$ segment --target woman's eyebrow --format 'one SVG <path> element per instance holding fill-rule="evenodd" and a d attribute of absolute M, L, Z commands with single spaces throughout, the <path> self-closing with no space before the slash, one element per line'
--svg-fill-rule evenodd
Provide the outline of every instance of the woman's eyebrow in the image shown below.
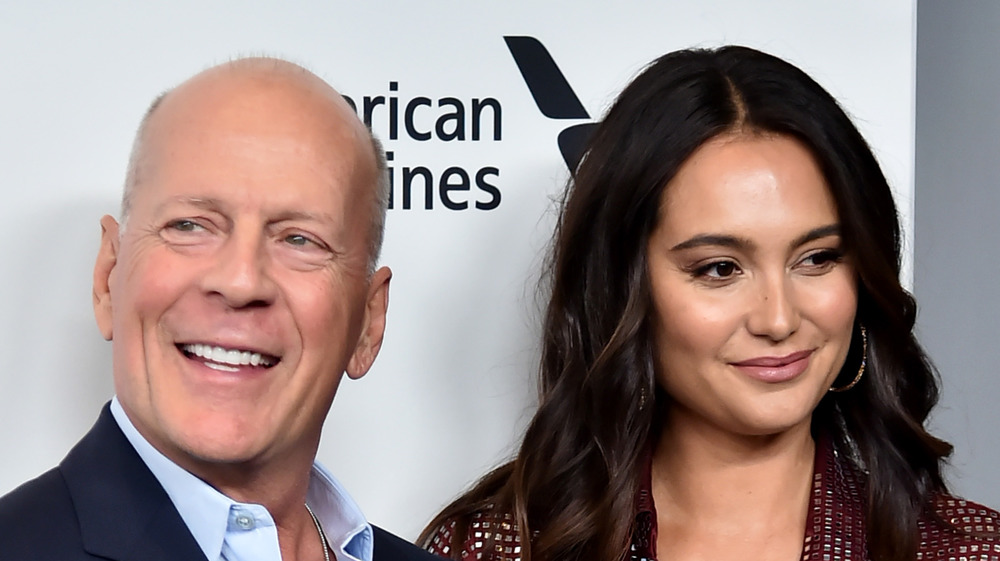
<path fill-rule="evenodd" d="M 699 234 L 672 247 L 670 251 L 680 251 L 703 246 L 715 246 L 730 247 L 736 249 L 744 249 L 753 248 L 755 244 L 748 239 L 729 235 L 717 234 Z"/>
<path fill-rule="evenodd" d="M 703 246 L 718 246 L 744 250 L 751 250 L 756 246 L 751 240 L 735 236 L 723 234 L 699 234 L 672 247 L 670 251 L 680 251 Z M 835 223 L 815 228 L 796 238 L 789 247 L 798 247 L 811 241 L 829 236 L 839 235 L 841 230 L 839 224 Z"/>
<path fill-rule="evenodd" d="M 798 247 L 814 240 L 830 236 L 839 236 L 841 233 L 841 228 L 839 223 L 835 223 L 816 228 L 808 232 L 797 238 L 791 245 L 792 248 Z"/>

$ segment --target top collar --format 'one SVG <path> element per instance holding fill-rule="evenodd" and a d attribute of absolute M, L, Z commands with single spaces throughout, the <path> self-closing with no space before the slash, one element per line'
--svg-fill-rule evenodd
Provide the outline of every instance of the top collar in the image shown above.
<path fill-rule="evenodd" d="M 864 500 L 865 492 L 864 475 L 848 458 L 842 458 L 827 435 L 822 432 L 816 440 L 813 483 L 803 545 L 803 561 L 828 561 L 868 559 L 866 536 Z M 652 446 L 643 462 L 643 468 L 636 496 L 636 513 L 633 529 L 631 553 L 631 561 L 656 561 L 657 523 L 656 511 L 651 492 Z"/>

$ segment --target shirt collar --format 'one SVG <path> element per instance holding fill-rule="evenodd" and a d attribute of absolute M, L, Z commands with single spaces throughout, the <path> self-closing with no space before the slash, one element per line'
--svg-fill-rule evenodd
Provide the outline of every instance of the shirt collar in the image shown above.
<path fill-rule="evenodd" d="M 359 559 L 363 561 L 371 561 L 373 553 L 373 531 L 359 507 L 334 477 L 320 464 L 314 462 L 307 494 L 307 502 L 321 523 L 330 545 L 339 559 Z"/>
<path fill-rule="evenodd" d="M 113 417 L 128 440 L 167 493 L 184 522 L 208 559 L 219 559 L 226 534 L 231 506 L 239 504 L 173 462 L 152 446 L 136 429 L 115 396 L 110 407 Z M 307 494 L 307 502 L 321 523 L 330 545 L 338 559 L 356 559 L 362 561 L 371 561 L 373 552 L 373 532 L 359 507 L 335 478 L 321 464 L 313 463 Z"/>

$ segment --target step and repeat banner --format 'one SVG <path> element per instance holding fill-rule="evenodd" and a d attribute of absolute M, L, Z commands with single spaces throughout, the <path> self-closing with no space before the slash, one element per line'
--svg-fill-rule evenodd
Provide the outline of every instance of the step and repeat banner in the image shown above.
<path fill-rule="evenodd" d="M 897 194 L 907 232 L 911 232 L 914 69 L 914 7 L 910 2 L 702 0 L 698 2 L 347 2 L 177 1 L 157 4 L 104 1 L 58 2 L 40 1 L 0 7 L 0 159 L 0 259 L 4 314 L 0 314 L 0 353 L 7 363 L 0 376 L 0 494 L 54 465 L 91 425 L 101 405 L 111 397 L 110 346 L 98 334 L 91 312 L 91 272 L 103 213 L 116 213 L 130 144 L 139 119 L 153 97 L 201 69 L 240 55 L 278 55 L 308 67 L 340 90 L 386 145 L 393 179 L 383 262 L 394 270 L 385 347 L 371 372 L 359 381 L 344 380 L 327 423 L 319 457 L 343 481 L 373 521 L 412 539 L 432 514 L 478 476 L 509 456 L 534 406 L 539 307 L 538 276 L 569 167 L 557 139 L 562 131 L 598 120 L 618 91 L 649 61 L 666 52 L 685 47 L 743 43 L 781 56 L 804 68 L 842 102 L 876 150 Z"/>

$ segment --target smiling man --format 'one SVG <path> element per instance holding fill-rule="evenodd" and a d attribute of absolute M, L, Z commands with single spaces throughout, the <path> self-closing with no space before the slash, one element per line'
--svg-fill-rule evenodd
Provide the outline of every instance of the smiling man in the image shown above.
<path fill-rule="evenodd" d="M 432 559 L 409 544 L 369 524 L 335 479 L 314 461 L 324 421 L 343 374 L 357 379 L 369 370 L 382 344 L 391 271 L 376 267 L 388 195 L 385 162 L 381 149 L 339 94 L 319 78 L 294 64 L 272 59 L 242 59 L 207 70 L 164 95 L 152 105 L 138 131 L 127 175 L 121 222 L 105 215 L 93 282 L 95 314 L 101 333 L 112 342 L 115 397 L 92 429 L 59 466 L 0 499 L 0 556 L 5 560 L 91 559 L 142 560 L 365 560 Z"/>

